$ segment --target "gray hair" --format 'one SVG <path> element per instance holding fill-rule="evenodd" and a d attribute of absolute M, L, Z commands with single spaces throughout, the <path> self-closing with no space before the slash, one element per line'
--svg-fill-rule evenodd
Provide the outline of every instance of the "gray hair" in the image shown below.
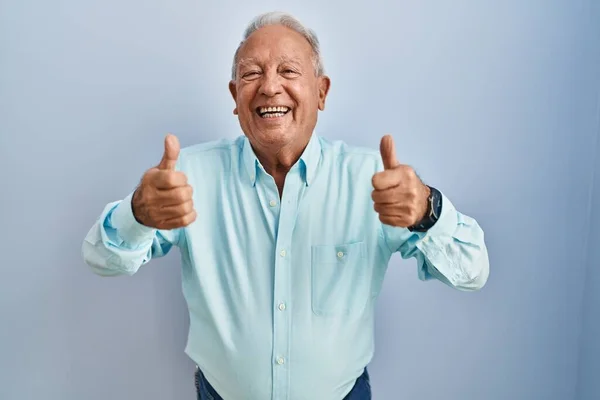
<path fill-rule="evenodd" d="M 263 27 L 271 25 L 280 25 L 291 29 L 300 34 L 307 40 L 311 47 L 313 54 L 312 56 L 315 73 L 319 76 L 324 75 L 324 67 L 320 49 L 320 44 L 316 33 L 312 30 L 306 27 L 292 15 L 286 13 L 274 11 L 259 15 L 253 19 L 244 31 L 243 38 L 235 52 L 231 74 L 232 80 L 236 80 L 239 53 L 241 48 L 251 34 Z"/>

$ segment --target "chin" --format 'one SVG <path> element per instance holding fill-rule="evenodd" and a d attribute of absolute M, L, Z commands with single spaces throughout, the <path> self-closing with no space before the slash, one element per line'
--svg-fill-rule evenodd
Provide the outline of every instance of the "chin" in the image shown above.
<path fill-rule="evenodd" d="M 259 142 L 265 144 L 284 144 L 294 139 L 297 133 L 295 129 L 290 124 L 276 123 L 269 123 L 267 124 L 256 124 L 250 128 L 251 136 L 253 137 Z"/>
<path fill-rule="evenodd" d="M 284 145 L 292 141 L 296 135 L 293 130 L 289 129 L 279 128 L 281 129 L 274 128 L 272 129 L 263 129 L 258 132 L 254 136 L 258 141 L 263 143 L 267 145 Z"/>

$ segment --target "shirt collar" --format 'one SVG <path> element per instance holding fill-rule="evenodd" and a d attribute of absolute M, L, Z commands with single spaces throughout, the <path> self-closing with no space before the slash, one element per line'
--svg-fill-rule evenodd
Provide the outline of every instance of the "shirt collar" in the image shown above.
<path fill-rule="evenodd" d="M 300 158 L 298 163 L 303 171 L 303 177 L 306 185 L 308 186 L 313 180 L 319 162 L 321 157 L 321 145 L 319 137 L 313 133 L 309 141 Z M 256 182 L 257 173 L 262 167 L 252 148 L 252 147 L 247 137 L 244 137 L 242 153 L 243 163 L 251 183 L 254 186 Z"/>

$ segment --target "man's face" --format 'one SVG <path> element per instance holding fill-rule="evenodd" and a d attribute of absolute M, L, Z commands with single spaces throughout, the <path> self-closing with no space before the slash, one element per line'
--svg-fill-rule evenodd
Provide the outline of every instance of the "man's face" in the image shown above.
<path fill-rule="evenodd" d="M 238 116 L 242 129 L 254 145 L 266 150 L 279 151 L 284 145 L 293 147 L 297 143 L 306 143 L 316 125 L 318 110 L 324 110 L 326 96 L 329 88 L 329 80 L 326 76 L 316 77 L 311 46 L 302 35 L 286 27 L 275 25 L 261 28 L 252 34 L 240 50 L 236 78 L 229 86 L 236 105 L 234 112 Z"/>

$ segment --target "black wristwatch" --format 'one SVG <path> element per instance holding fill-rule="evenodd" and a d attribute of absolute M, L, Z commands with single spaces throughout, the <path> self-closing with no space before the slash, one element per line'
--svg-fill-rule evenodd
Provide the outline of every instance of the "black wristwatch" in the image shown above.
<path fill-rule="evenodd" d="M 440 192 L 436 189 L 430 186 L 428 186 L 430 190 L 430 194 L 428 197 L 428 206 L 427 210 L 426 215 L 422 220 L 412 226 L 407 228 L 412 232 L 425 232 L 429 229 L 436 223 L 440 216 L 442 208 L 442 196 Z"/>

